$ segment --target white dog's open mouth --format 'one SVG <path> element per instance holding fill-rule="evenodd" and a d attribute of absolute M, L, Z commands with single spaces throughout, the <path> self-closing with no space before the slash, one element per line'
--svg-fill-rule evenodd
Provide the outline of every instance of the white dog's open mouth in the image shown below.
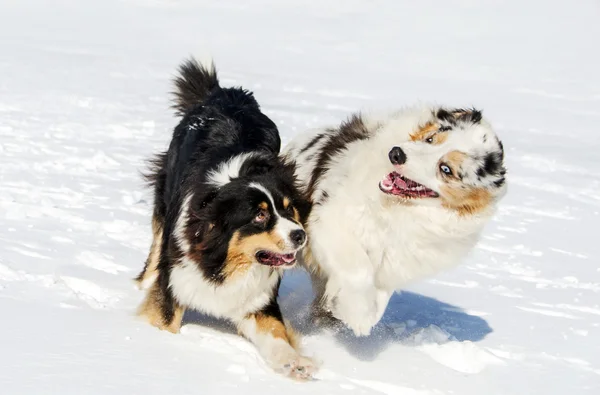
<path fill-rule="evenodd" d="M 423 198 L 430 197 L 435 198 L 439 197 L 438 193 L 426 187 L 425 186 L 407 178 L 396 172 L 389 173 L 380 183 L 379 186 L 384 193 L 394 195 L 411 198 Z"/>

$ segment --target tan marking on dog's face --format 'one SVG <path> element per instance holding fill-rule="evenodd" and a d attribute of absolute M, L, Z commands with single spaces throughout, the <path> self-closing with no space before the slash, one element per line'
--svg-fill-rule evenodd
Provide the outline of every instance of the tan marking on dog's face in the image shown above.
<path fill-rule="evenodd" d="M 439 132 L 440 125 L 436 123 L 432 122 L 427 122 L 424 126 L 420 127 L 416 132 L 412 133 L 410 137 L 412 142 L 425 142 L 429 144 L 435 145 L 439 145 L 443 143 L 447 140 L 448 136 L 448 131 Z"/>
<path fill-rule="evenodd" d="M 450 167 L 452 171 L 452 175 L 447 175 L 438 170 L 439 177 L 442 181 L 440 188 L 440 197 L 442 201 L 442 206 L 448 209 L 455 211 L 461 216 L 475 214 L 487 208 L 493 202 L 493 195 L 488 189 L 464 184 L 459 175 L 464 162 L 469 157 L 466 153 L 459 151 L 452 151 L 444 156 L 440 161 L 438 165 L 444 164 Z"/>
<path fill-rule="evenodd" d="M 223 269 L 224 276 L 228 278 L 235 275 L 241 275 L 247 271 L 254 262 L 256 262 L 255 256 L 258 251 L 265 250 L 275 252 L 280 252 L 284 250 L 285 246 L 285 241 L 273 230 L 270 232 L 264 232 L 252 235 L 242 237 L 238 231 L 235 232 L 230 241 L 225 265 Z"/>
<path fill-rule="evenodd" d="M 482 188 L 478 188 L 454 183 L 441 185 L 441 192 L 442 204 L 445 208 L 456 211 L 461 216 L 463 216 L 475 214 L 484 210 L 490 205 L 493 199 L 492 195 L 489 190 Z"/>
<path fill-rule="evenodd" d="M 467 158 L 467 154 L 463 152 L 459 151 L 452 151 L 447 154 L 439 161 L 438 166 L 438 171 L 440 175 L 443 179 L 448 178 L 459 179 L 458 175 L 464 163 Z M 449 176 L 439 170 L 439 165 L 444 164 L 450 167 L 453 175 Z"/>
<path fill-rule="evenodd" d="M 446 158 L 446 162 L 450 164 L 454 167 L 456 168 L 460 168 L 467 157 L 467 154 L 463 152 L 459 151 L 451 151 L 445 156 Z"/>
<path fill-rule="evenodd" d="M 167 321 L 162 312 L 161 306 L 163 302 L 164 297 L 160 289 L 155 282 L 148 291 L 144 300 L 137 310 L 137 315 L 144 318 L 146 320 L 152 325 L 162 330 L 166 330 L 173 333 L 179 333 L 185 309 L 184 307 L 175 302 L 173 307 L 175 315 L 169 323 Z"/>
<path fill-rule="evenodd" d="M 294 206 L 293 208 L 293 217 L 295 221 L 299 224 L 300 224 L 300 215 L 298 211 Z"/>
<path fill-rule="evenodd" d="M 439 145 L 444 143 L 448 138 L 448 132 L 444 131 L 446 132 L 438 132 L 431 136 L 432 140 L 432 142 L 430 142 L 430 144 L 435 145 Z"/>
<path fill-rule="evenodd" d="M 417 131 L 412 133 L 411 133 L 410 137 L 412 142 L 421 141 L 422 141 L 435 131 L 439 129 L 439 125 L 435 123 L 431 122 L 428 122 L 424 125 L 419 127 Z"/>
<path fill-rule="evenodd" d="M 295 206 L 290 206 L 291 205 L 291 201 L 288 197 L 284 197 L 283 200 L 283 206 L 284 210 L 289 210 L 290 208 L 291 207 L 292 211 L 292 217 L 299 225 L 300 223 L 300 216 L 298 211 Z"/>
<path fill-rule="evenodd" d="M 263 202 L 260 203 L 258 207 L 263 210 L 268 210 L 268 203 L 267 203 L 263 201 Z"/>

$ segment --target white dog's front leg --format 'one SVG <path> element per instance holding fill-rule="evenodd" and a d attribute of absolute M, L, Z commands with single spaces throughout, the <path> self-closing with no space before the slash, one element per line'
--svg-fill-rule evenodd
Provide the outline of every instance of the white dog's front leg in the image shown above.
<path fill-rule="evenodd" d="M 376 322 L 379 322 L 383 316 L 385 312 L 390 299 L 394 291 L 390 291 L 382 289 L 377 289 L 376 301 L 377 307 L 377 315 Z"/>
<path fill-rule="evenodd" d="M 333 300 L 332 307 L 332 315 L 336 318 L 344 322 L 353 331 L 356 336 L 368 336 L 372 328 L 378 321 L 377 291 L 374 287 L 368 286 L 356 287 L 351 284 L 346 283 L 338 292 Z"/>
<path fill-rule="evenodd" d="M 333 215 L 330 211 L 321 215 L 320 220 L 310 224 L 311 234 L 311 239 L 310 243 L 313 256 L 319 268 L 326 273 L 327 283 L 325 292 L 326 308 L 330 310 L 333 316 L 346 324 L 358 336 L 365 336 L 370 334 L 371 329 L 378 321 L 380 317 L 378 307 L 374 267 L 369 256 L 361 243 L 355 236 L 351 228 L 340 226 L 339 219 L 342 215 Z"/>

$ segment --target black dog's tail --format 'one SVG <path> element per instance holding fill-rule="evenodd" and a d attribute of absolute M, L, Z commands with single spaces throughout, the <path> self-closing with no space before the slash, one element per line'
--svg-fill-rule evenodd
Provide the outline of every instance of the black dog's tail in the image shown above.
<path fill-rule="evenodd" d="M 183 115 L 194 106 L 203 102 L 214 90 L 219 88 L 219 83 L 213 62 L 206 66 L 201 64 L 195 58 L 190 58 L 179 67 L 179 75 L 174 79 L 175 90 L 174 95 L 175 97 L 173 107 L 178 115 Z"/>

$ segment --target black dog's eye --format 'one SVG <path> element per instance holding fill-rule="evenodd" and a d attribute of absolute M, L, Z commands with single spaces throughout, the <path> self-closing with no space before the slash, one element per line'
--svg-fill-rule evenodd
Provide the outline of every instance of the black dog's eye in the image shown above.
<path fill-rule="evenodd" d="M 269 214 L 268 211 L 262 209 L 260 210 L 259 210 L 254 219 L 254 222 L 259 223 L 263 223 L 267 222 L 269 218 Z"/>
<path fill-rule="evenodd" d="M 445 132 L 451 130 L 451 127 L 449 126 L 442 126 L 439 128 L 439 132 Z"/>
<path fill-rule="evenodd" d="M 290 204 L 284 209 L 286 214 L 293 215 L 294 213 L 294 207 Z"/>
<path fill-rule="evenodd" d="M 452 171 L 450 167 L 445 164 L 441 164 L 439 167 L 441 172 L 447 175 L 452 175 Z"/>
<path fill-rule="evenodd" d="M 434 139 L 432 135 L 430 138 L 429 136 L 426 140 L 425 138 L 425 142 L 430 143 L 430 144 L 433 143 Z"/>

